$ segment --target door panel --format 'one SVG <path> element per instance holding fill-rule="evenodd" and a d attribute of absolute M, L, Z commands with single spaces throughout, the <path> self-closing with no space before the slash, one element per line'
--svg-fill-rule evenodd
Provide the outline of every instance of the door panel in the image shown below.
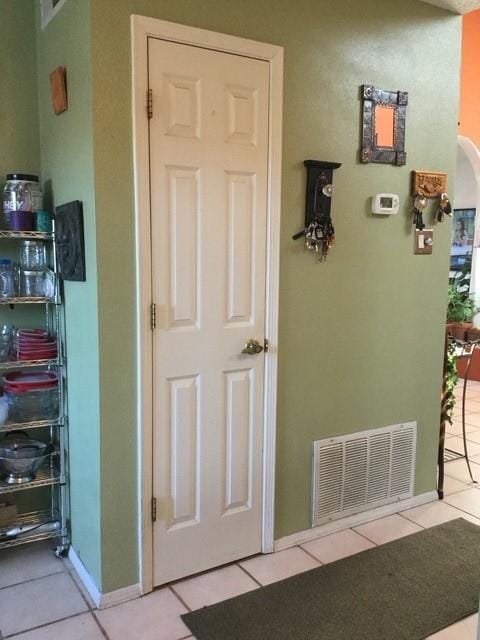
<path fill-rule="evenodd" d="M 170 292 L 169 309 L 169 325 L 170 329 L 183 327 L 198 328 L 199 249 L 198 240 L 200 203 L 199 202 L 199 170 L 194 168 L 166 167 L 169 187 L 169 222 L 170 232 L 169 255 Z"/>
<path fill-rule="evenodd" d="M 153 338 L 153 388 L 154 394 L 153 493 L 157 500 L 157 520 L 154 526 L 154 581 L 157 585 L 261 551 L 263 399 L 264 353 L 253 356 L 240 353 L 250 337 L 263 342 L 265 319 L 265 283 L 269 66 L 266 62 L 151 38 L 149 42 L 149 85 L 153 93 L 154 113 L 150 123 L 150 164 L 152 256 L 152 297 L 157 307 L 157 326 Z"/>
<path fill-rule="evenodd" d="M 198 464 L 200 439 L 199 435 L 199 408 L 198 377 L 187 377 L 168 381 L 170 389 L 170 484 L 170 491 L 172 510 L 170 516 L 169 530 L 175 527 L 192 525 L 198 523 Z"/>
<path fill-rule="evenodd" d="M 228 277 L 227 288 L 228 307 L 227 322 L 232 323 L 242 322 L 252 324 L 253 318 L 253 295 L 255 284 L 252 280 L 254 273 L 254 265 L 252 259 L 252 252 L 254 248 L 255 239 L 253 235 L 255 218 L 255 175 L 227 174 L 228 212 Z"/>

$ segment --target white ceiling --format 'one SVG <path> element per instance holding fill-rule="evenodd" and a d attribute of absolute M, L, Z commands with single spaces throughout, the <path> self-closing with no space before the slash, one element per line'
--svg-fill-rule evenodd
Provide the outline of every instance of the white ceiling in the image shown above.
<path fill-rule="evenodd" d="M 480 9 L 480 0 L 422 0 L 422 1 L 442 8 L 447 9 L 455 13 L 462 14 L 478 9 Z"/>

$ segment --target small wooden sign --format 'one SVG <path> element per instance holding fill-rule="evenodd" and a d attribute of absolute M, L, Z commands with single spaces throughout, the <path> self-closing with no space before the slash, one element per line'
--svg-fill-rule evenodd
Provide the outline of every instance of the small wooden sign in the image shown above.
<path fill-rule="evenodd" d="M 57 116 L 68 109 L 68 103 L 66 81 L 66 71 L 65 67 L 57 67 L 50 75 L 50 80 L 52 103 L 54 112 Z"/>
<path fill-rule="evenodd" d="M 447 174 L 439 172 L 419 171 L 412 171 L 412 195 L 421 195 L 427 198 L 438 198 L 447 191 Z"/>

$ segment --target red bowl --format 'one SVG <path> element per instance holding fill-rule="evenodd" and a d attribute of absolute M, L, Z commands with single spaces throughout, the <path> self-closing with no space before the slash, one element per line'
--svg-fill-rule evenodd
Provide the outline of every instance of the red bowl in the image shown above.
<path fill-rule="evenodd" d="M 31 360 L 54 359 L 57 357 L 57 350 L 53 351 L 37 351 L 33 353 L 29 352 L 20 352 L 18 355 L 18 359 L 23 361 L 27 360 Z"/>
<path fill-rule="evenodd" d="M 58 385 L 58 374 L 54 372 L 44 372 L 27 373 L 23 372 L 14 372 L 6 374 L 3 379 L 5 389 L 12 391 L 23 391 L 35 389 L 48 388 Z"/>
<path fill-rule="evenodd" d="M 18 345 L 18 351 L 28 351 L 51 350 L 57 350 L 57 343 L 42 343 L 40 344 L 22 344 Z"/>
<path fill-rule="evenodd" d="M 46 329 L 38 328 L 24 328 L 18 330 L 18 335 L 39 335 L 46 336 L 48 335 L 48 331 Z"/>

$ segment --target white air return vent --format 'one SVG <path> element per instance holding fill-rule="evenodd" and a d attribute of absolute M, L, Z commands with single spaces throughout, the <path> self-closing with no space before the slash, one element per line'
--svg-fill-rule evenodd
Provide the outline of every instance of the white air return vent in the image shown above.
<path fill-rule="evenodd" d="M 66 0 L 40 0 L 41 18 L 41 24 L 43 30 L 65 4 Z"/>
<path fill-rule="evenodd" d="M 383 505 L 412 497 L 414 483 L 417 422 L 411 422 L 318 441 L 314 442 L 313 461 L 313 505 L 312 526 L 318 526 L 327 522 L 345 517 Z"/>

